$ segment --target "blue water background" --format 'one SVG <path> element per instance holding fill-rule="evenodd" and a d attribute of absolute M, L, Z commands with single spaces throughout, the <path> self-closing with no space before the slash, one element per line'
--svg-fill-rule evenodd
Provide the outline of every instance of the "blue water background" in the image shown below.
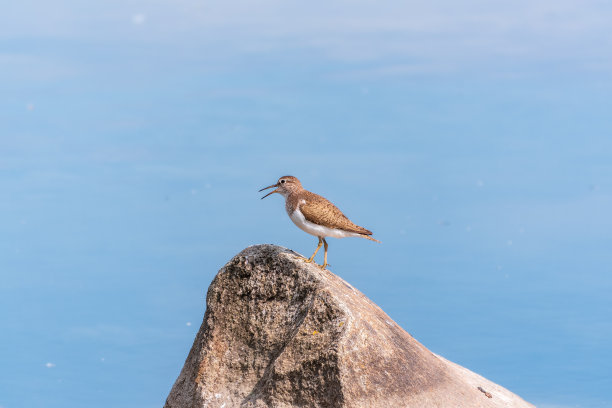
<path fill-rule="evenodd" d="M 498 383 L 541 407 L 612 407 L 612 250 L 612 118 L 610 111 L 612 57 L 605 25 L 612 13 L 601 3 L 519 2 L 518 9 L 469 1 L 461 12 L 443 0 L 430 9 L 397 1 L 378 7 L 367 2 L 302 5 L 269 1 L 254 10 L 247 3 L 143 2 L 80 3 L 64 0 L 52 4 L 25 1 L 5 12 L 0 31 L 0 265 L 0 408 L 161 407 L 182 365 L 203 317 L 206 289 L 219 268 L 246 246 L 271 242 L 310 255 L 317 241 L 295 227 L 286 215 L 280 195 L 261 201 L 257 190 L 288 174 L 299 177 L 307 188 L 331 199 L 355 222 L 372 230 L 382 244 L 357 239 L 329 240 L 331 270 L 362 291 L 429 349 Z"/>

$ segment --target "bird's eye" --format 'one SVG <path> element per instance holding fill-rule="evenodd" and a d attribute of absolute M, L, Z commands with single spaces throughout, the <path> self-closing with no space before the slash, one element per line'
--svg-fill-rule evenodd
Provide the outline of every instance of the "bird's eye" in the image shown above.
<path fill-rule="evenodd" d="M 281 180 L 281 183 L 285 183 L 285 180 Z"/>

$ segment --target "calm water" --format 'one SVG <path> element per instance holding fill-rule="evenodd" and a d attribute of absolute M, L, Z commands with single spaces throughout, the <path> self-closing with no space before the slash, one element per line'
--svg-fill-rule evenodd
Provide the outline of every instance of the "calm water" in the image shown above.
<path fill-rule="evenodd" d="M 329 198 L 357 223 L 373 230 L 381 245 L 364 240 L 330 240 L 329 260 L 334 271 L 374 300 L 395 320 L 430 349 L 502 385 L 541 407 L 612 407 L 612 299 L 612 218 L 612 120 L 609 114 L 612 57 L 602 44 L 601 26 L 611 11 L 591 3 L 559 7 L 544 1 L 522 4 L 510 15 L 501 3 L 487 11 L 469 1 L 467 11 L 393 3 L 375 11 L 367 3 L 301 6 L 267 3 L 255 12 L 239 1 L 234 12 L 222 4 L 118 2 L 84 5 L 63 0 L 52 6 L 35 0 L 14 7 L 0 23 L 0 94 L 0 225 L 0 407 L 161 407 L 179 372 L 203 317 L 205 291 L 218 269 L 245 246 L 271 242 L 310 255 L 317 241 L 292 225 L 278 195 L 261 202 L 258 190 L 286 174 L 298 176 L 306 187 Z M 523 26 L 522 11 L 532 16 Z"/>

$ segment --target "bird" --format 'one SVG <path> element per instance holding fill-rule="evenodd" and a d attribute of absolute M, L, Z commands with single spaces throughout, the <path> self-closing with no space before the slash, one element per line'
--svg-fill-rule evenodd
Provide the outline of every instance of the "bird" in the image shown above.
<path fill-rule="evenodd" d="M 278 179 L 277 183 L 261 189 L 259 192 L 272 188 L 276 188 L 261 198 L 261 200 L 275 193 L 281 194 L 285 199 L 285 210 L 295 225 L 304 231 L 318 238 L 318 245 L 310 258 L 304 258 L 305 262 L 311 263 L 323 244 L 324 247 L 324 261 L 320 267 L 325 270 L 328 265 L 327 260 L 328 244 L 325 238 L 330 237 L 338 238 L 351 237 L 358 237 L 381 243 L 372 237 L 372 232 L 365 228 L 355 224 L 348 218 L 333 204 L 324 197 L 304 189 L 298 178 L 291 176 L 283 176 Z"/>

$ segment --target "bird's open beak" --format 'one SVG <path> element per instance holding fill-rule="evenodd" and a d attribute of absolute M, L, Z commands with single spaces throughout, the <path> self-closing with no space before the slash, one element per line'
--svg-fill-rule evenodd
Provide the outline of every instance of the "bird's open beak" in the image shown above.
<path fill-rule="evenodd" d="M 270 188 L 278 187 L 278 182 L 277 184 L 271 185 L 267 187 L 263 188 L 260 190 L 258 191 L 260 192 Z M 260 199 L 263 199 L 272 194 L 277 193 L 278 193 L 278 190 L 273 190 L 273 191 L 267 194 Z"/>

